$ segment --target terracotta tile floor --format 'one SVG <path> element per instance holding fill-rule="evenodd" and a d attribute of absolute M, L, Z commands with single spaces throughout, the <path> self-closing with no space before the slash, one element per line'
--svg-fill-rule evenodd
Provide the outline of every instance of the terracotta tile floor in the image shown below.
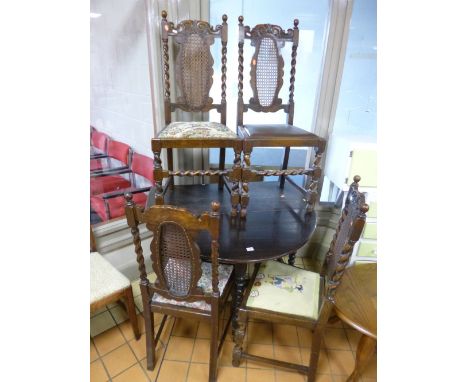
<path fill-rule="evenodd" d="M 170 318 L 166 323 L 161 340 L 156 349 L 156 366 L 153 372 L 146 370 L 146 356 L 143 317 L 139 314 L 141 338 L 136 341 L 124 310 L 118 304 L 112 304 L 94 313 L 91 319 L 90 362 L 91 382 L 151 382 L 155 381 L 162 382 L 204 382 L 208 381 L 209 343 L 209 324 L 193 321 Z M 307 364 L 310 352 L 311 334 L 308 330 L 290 325 L 275 325 L 265 322 L 250 322 L 247 329 L 247 345 L 250 353 L 298 363 Z M 319 360 L 317 382 L 345 382 L 354 367 L 356 348 L 361 334 L 339 321 L 327 327 Z M 233 344 L 229 334 L 223 346 L 223 350 L 218 362 L 218 381 L 253 382 L 287 382 L 306 381 L 305 376 L 296 372 L 289 371 L 250 361 L 243 361 L 238 369 L 231 366 L 231 357 Z M 374 356 L 361 379 L 362 382 L 377 381 L 377 362 Z M 138 281 L 132 283 L 138 312 L 142 312 L 141 299 Z M 296 265 L 307 267 L 300 258 L 296 258 Z M 155 314 L 156 329 L 162 317 Z"/>

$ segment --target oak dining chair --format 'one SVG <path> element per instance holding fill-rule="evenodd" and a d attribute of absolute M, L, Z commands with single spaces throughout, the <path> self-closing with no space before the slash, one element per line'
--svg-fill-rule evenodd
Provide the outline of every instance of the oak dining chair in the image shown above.
<path fill-rule="evenodd" d="M 350 259 L 354 245 L 359 238 L 365 223 L 368 206 L 365 202 L 364 194 L 358 191 L 359 176 L 355 176 L 349 191 L 344 208 L 326 258 L 326 265 L 320 274 L 275 261 L 269 261 L 256 265 L 239 310 L 238 326 L 235 331 L 235 343 L 232 362 L 233 366 L 240 366 L 240 359 L 245 359 L 272 364 L 279 367 L 293 369 L 306 374 L 308 382 L 315 381 L 319 354 L 322 340 L 322 334 L 334 305 L 336 292 Z M 276 323 L 297 325 L 313 330 L 311 355 L 308 366 L 291 363 L 275 359 L 270 359 L 248 353 L 248 349 L 244 347 L 243 343 L 247 321 L 252 318 Z"/>
<path fill-rule="evenodd" d="M 140 276 L 140 286 L 142 294 L 146 335 L 147 369 L 153 370 L 155 366 L 155 350 L 168 315 L 197 320 L 205 320 L 210 324 L 211 332 L 209 371 L 209 381 L 216 381 L 217 362 L 231 319 L 227 320 L 220 339 L 218 334 L 223 310 L 227 305 L 227 300 L 234 281 L 232 265 L 218 265 L 219 209 L 221 204 L 212 201 L 211 211 L 196 216 L 186 209 L 168 205 L 154 205 L 145 210 L 134 203 L 131 194 L 126 194 L 126 217 L 132 233 Z M 152 269 L 156 274 L 156 282 L 150 282 L 147 276 L 143 251 L 138 226 L 143 222 L 153 236 L 150 246 L 151 252 Z M 211 239 L 211 253 L 202 254 L 195 240 L 202 233 L 208 233 Z M 154 318 L 153 313 L 163 314 L 163 318 L 155 337 Z M 203 254 L 210 262 L 201 261 Z"/>

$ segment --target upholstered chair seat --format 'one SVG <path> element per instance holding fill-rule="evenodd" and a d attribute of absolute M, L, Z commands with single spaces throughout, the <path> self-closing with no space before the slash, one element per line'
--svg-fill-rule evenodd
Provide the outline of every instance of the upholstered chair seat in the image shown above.
<path fill-rule="evenodd" d="M 166 304 L 171 304 L 194 308 L 209 311 L 211 311 L 211 305 L 203 301 L 197 301 L 191 302 L 183 301 L 179 301 L 171 299 L 167 299 L 155 293 L 152 300 L 154 302 Z M 211 263 L 202 262 L 201 266 L 202 270 L 202 275 L 196 285 L 201 288 L 204 294 L 208 294 L 212 292 L 212 270 Z M 218 274 L 219 282 L 218 286 L 220 295 L 222 295 L 225 287 L 233 270 L 233 266 L 229 265 L 221 264 L 218 267 Z"/>
<path fill-rule="evenodd" d="M 130 286 L 130 280 L 120 272 L 107 260 L 98 252 L 91 252 L 90 255 L 90 303 L 93 304 L 117 292 L 122 291 Z"/>
<path fill-rule="evenodd" d="M 320 274 L 319 274 L 275 261 L 267 261 L 261 265 L 247 301 L 247 306 L 253 308 L 259 308 L 274 312 L 291 314 L 312 319 L 317 319 L 319 309 Z"/>
<path fill-rule="evenodd" d="M 237 134 L 229 129 L 228 127 L 220 123 L 214 122 L 201 121 L 197 122 L 194 122 L 171 122 L 166 128 L 162 130 L 158 136 L 158 138 L 163 138 L 172 139 L 176 138 L 187 139 L 237 139 Z"/>

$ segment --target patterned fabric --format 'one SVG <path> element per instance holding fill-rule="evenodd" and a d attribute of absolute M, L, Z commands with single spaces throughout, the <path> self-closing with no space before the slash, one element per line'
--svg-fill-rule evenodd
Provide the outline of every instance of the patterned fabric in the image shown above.
<path fill-rule="evenodd" d="M 314 272 L 308 271 L 275 261 L 268 261 L 261 265 L 247 302 L 248 307 L 258 308 L 276 312 L 292 314 L 313 319 L 317 319 L 318 315 L 319 291 L 320 287 L 320 275 Z"/>
<path fill-rule="evenodd" d="M 92 252 L 90 256 L 90 302 L 91 304 L 104 298 L 118 291 L 130 286 L 130 280 L 120 272 L 107 260 L 103 256 L 97 252 Z"/>
<path fill-rule="evenodd" d="M 172 138 L 195 139 L 211 138 L 226 139 L 233 139 L 237 138 L 237 134 L 232 131 L 224 125 L 219 123 L 202 121 L 203 122 L 174 122 L 170 124 L 159 133 L 158 138 Z"/>
<path fill-rule="evenodd" d="M 195 301 L 193 302 L 179 301 L 171 299 L 167 299 L 155 293 L 151 301 L 160 303 L 177 305 L 199 309 L 209 311 L 211 310 L 211 305 L 204 301 Z M 202 289 L 203 293 L 207 294 L 212 292 L 211 263 L 202 262 L 201 269 L 202 267 L 202 275 L 196 285 Z M 226 265 L 222 264 L 218 266 L 218 278 L 219 280 L 218 287 L 221 296 L 232 272 L 233 268 L 231 265 Z"/>

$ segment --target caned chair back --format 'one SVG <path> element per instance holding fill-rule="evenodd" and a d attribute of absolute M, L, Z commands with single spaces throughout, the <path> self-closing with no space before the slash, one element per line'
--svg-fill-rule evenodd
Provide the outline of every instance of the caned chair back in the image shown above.
<path fill-rule="evenodd" d="M 211 302 L 212 297 L 219 297 L 218 280 L 218 247 L 219 225 L 219 202 L 213 202 L 211 212 L 206 212 L 198 217 L 194 215 L 186 209 L 168 205 L 154 205 L 145 210 L 141 207 L 135 205 L 130 194 L 126 194 L 126 213 L 127 221 L 132 230 L 140 273 L 141 283 L 150 287 L 151 294 L 155 292 L 168 299 L 190 301 L 201 300 Z M 203 231 L 208 231 L 211 238 L 212 286 L 212 294 L 205 294 L 197 285 L 202 275 L 200 250 L 196 242 L 197 237 Z M 152 266 L 157 278 L 153 284 L 148 282 L 144 261 L 144 256 L 140 241 L 138 227 L 140 223 L 145 223 L 147 228 L 154 235 L 150 245 Z"/>
<path fill-rule="evenodd" d="M 326 258 L 327 266 L 327 297 L 333 299 L 344 272 L 348 264 L 353 251 L 354 245 L 360 238 L 366 219 L 366 213 L 369 207 L 365 202 L 365 195 L 358 190 L 358 183 L 361 178 L 355 175 L 354 180 L 349 189 L 344 208 Z"/>
<path fill-rule="evenodd" d="M 172 22 L 167 21 L 167 12 L 163 10 L 161 25 L 163 58 L 165 115 L 166 124 L 171 123 L 171 112 L 178 108 L 188 112 L 216 110 L 221 113 L 221 123 L 226 124 L 226 82 L 227 22 L 227 16 L 223 15 L 223 25 L 211 26 L 208 22 L 196 20 L 185 20 L 176 25 Z M 221 104 L 213 104 L 213 100 L 209 95 L 213 80 L 213 67 L 214 61 L 210 50 L 215 38 L 220 38 L 222 47 L 221 70 Z M 169 56 L 169 36 L 179 47 L 175 63 L 175 79 L 179 91 L 175 103 L 171 102 L 170 91 Z"/>
<path fill-rule="evenodd" d="M 271 24 L 260 24 L 252 28 L 243 25 L 244 18 L 240 15 L 239 19 L 238 70 L 238 126 L 243 126 L 243 113 L 250 109 L 257 112 L 273 112 L 283 109 L 288 115 L 288 124 L 293 124 L 294 102 L 294 90 L 296 58 L 299 39 L 298 19 L 294 19 L 294 29 L 283 30 L 280 26 Z M 243 96 L 244 42 L 248 38 L 255 50 L 250 63 L 250 83 L 254 96 L 249 100 L 248 104 L 244 104 Z M 281 52 L 287 42 L 292 42 L 290 81 L 288 102 L 284 104 L 282 100 L 278 95 L 283 85 L 284 69 L 284 61 Z"/>

